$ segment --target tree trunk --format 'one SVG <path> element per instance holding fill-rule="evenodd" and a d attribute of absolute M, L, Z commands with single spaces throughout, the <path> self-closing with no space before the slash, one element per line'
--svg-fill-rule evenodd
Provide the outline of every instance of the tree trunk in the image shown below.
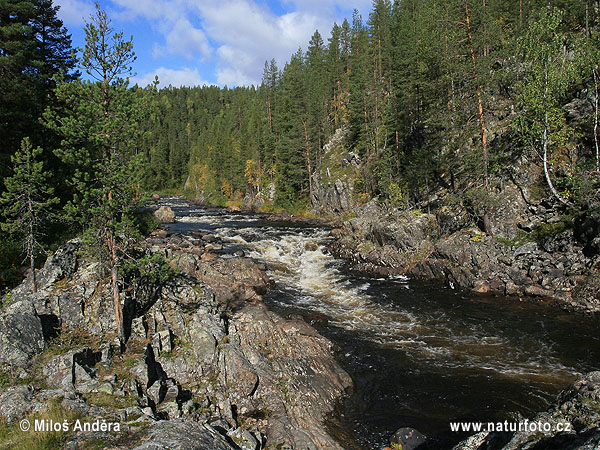
<path fill-rule="evenodd" d="M 523 25 L 523 0 L 519 0 L 519 29 L 522 29 Z"/>
<path fill-rule="evenodd" d="M 113 231 L 109 231 L 108 243 L 108 247 L 110 255 L 111 269 L 111 282 L 113 302 L 115 314 L 115 319 L 118 337 L 122 347 L 125 345 L 125 336 L 122 306 L 120 300 L 120 295 L 118 283 L 118 262 L 116 246 L 112 232 Z"/>
<path fill-rule="evenodd" d="M 482 12 L 483 20 L 483 34 L 485 42 L 484 43 L 483 51 L 483 55 L 487 57 L 489 55 L 489 51 L 487 27 L 487 14 L 486 7 L 487 9 L 487 4 L 486 0 L 483 0 L 483 8 Z"/>
<path fill-rule="evenodd" d="M 589 0 L 585 0 L 585 28 L 586 36 L 587 38 L 590 34 L 589 23 Z"/>
<path fill-rule="evenodd" d="M 567 203 L 560 195 L 554 186 L 549 172 L 548 161 L 548 128 L 547 111 L 545 114 L 545 121 L 543 137 L 543 160 L 544 172 L 545 178 L 550 189 L 555 198 L 559 200 L 561 203 L 566 205 Z"/>
<path fill-rule="evenodd" d="M 36 273 L 35 264 L 35 260 L 33 252 L 31 252 L 30 257 L 30 266 L 32 277 L 32 293 L 36 294 L 37 290 Z"/>
<path fill-rule="evenodd" d="M 470 13 L 469 11 L 468 0 L 465 0 L 465 11 L 468 43 L 472 64 L 475 87 L 478 104 L 478 113 L 480 125 L 480 132 L 482 147 L 484 184 L 486 193 L 489 191 L 488 154 L 487 143 L 487 135 L 481 88 L 478 77 L 476 57 L 474 50 L 471 30 Z M 483 216 L 484 229 L 486 233 L 491 234 L 491 229 L 489 215 L 487 206 L 484 206 L 485 210 Z"/>
<path fill-rule="evenodd" d="M 596 154 L 596 171 L 600 173 L 600 148 L 598 138 L 598 123 L 599 105 L 599 101 L 598 80 L 597 67 L 593 67 L 593 74 L 595 89 L 595 100 L 594 123 L 594 138 Z"/>
<path fill-rule="evenodd" d="M 548 162 L 548 136 L 549 132 L 548 113 L 546 108 L 544 116 L 544 128 L 542 140 L 543 150 L 543 161 L 544 173 L 546 181 L 553 195 L 557 199 L 563 204 L 567 205 L 567 202 L 563 199 L 555 188 L 552 181 L 549 171 Z M 544 105 L 546 104 L 546 100 L 548 91 L 548 75 L 546 71 L 545 78 Z"/>
<path fill-rule="evenodd" d="M 37 290 L 36 276 L 35 267 L 35 258 L 34 254 L 35 246 L 34 237 L 33 220 L 31 217 L 29 224 L 29 234 L 27 247 L 27 251 L 30 262 L 30 267 L 32 278 L 32 293 L 36 294 Z M 32 214 L 31 202 L 30 200 L 28 205 L 30 214 Z"/>
<path fill-rule="evenodd" d="M 108 234 L 107 245 L 109 253 L 111 272 L 111 279 L 113 302 L 115 313 L 115 319 L 118 337 L 123 349 L 125 345 L 125 335 L 123 319 L 123 312 L 120 300 L 120 295 L 118 283 L 118 263 L 119 263 L 114 233 L 112 228 L 107 228 Z M 109 204 L 112 206 L 112 191 L 109 190 L 107 196 Z M 112 217 L 111 222 L 115 219 Z"/>

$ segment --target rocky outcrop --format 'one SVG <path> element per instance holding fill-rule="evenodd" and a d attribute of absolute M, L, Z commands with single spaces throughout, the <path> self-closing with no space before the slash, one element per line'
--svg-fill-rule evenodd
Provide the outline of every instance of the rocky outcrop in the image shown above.
<path fill-rule="evenodd" d="M 482 432 L 469 438 L 455 446 L 452 450 L 523 450 L 527 449 L 552 450 L 594 450 L 600 447 L 600 372 L 592 372 L 582 377 L 561 393 L 554 405 L 547 411 L 539 414 L 531 420 L 519 420 L 521 430 L 504 432 Z"/>
<path fill-rule="evenodd" d="M 160 450 L 168 448 L 174 450 L 230 450 L 235 448 L 217 430 L 206 424 L 199 424 L 191 422 L 185 422 L 179 419 L 170 421 L 159 421 L 149 429 L 144 439 L 146 442 L 135 447 L 134 450 Z"/>
<path fill-rule="evenodd" d="M 9 305 L 0 316 L 0 363 L 4 363 L 11 366 L 22 367 L 26 366 L 29 362 L 32 356 L 45 350 L 45 344 L 41 321 L 34 308 L 33 303 L 26 298 L 21 300 L 17 300 Z"/>
<path fill-rule="evenodd" d="M 174 223 L 176 218 L 175 214 L 171 208 L 167 206 L 160 206 L 153 214 L 154 218 L 161 223 Z"/>
<path fill-rule="evenodd" d="M 322 159 L 320 163 L 320 171 L 315 172 L 312 176 L 312 187 L 310 203 L 317 212 L 324 213 L 344 214 L 352 210 L 355 206 L 354 193 L 354 185 L 361 162 L 359 156 L 346 148 L 346 142 L 350 131 L 346 126 L 337 129 L 328 142 L 324 145 Z"/>
<path fill-rule="evenodd" d="M 433 250 L 433 241 L 439 234 L 439 227 L 434 216 L 426 214 L 397 210 L 385 211 L 373 200 L 363 207 L 357 217 L 345 222 L 343 226 L 332 231 L 335 239 L 331 246 L 332 251 L 339 256 L 352 261 L 357 269 L 376 275 L 383 275 L 403 273 L 409 268 L 430 255 Z"/>
<path fill-rule="evenodd" d="M 597 275 L 599 259 L 596 253 L 586 251 L 586 244 L 577 239 L 577 234 L 558 218 L 550 215 L 545 223 L 533 223 L 536 219 L 530 219 L 526 223 L 518 222 L 521 230 L 513 239 L 487 235 L 477 228 L 463 226 L 449 235 L 443 234 L 449 227 L 440 222 L 448 219 L 448 215 L 425 214 L 419 211 L 384 210 L 373 201 L 364 207 L 357 217 L 348 221 L 340 228 L 332 232 L 335 239 L 330 248 L 334 253 L 351 261 L 357 269 L 376 275 L 402 274 L 420 278 L 441 280 L 453 287 L 470 289 L 478 293 L 527 297 L 544 301 L 551 300 L 568 309 L 591 312 L 600 311 L 600 298 Z M 505 232 L 512 233 L 513 227 L 508 220 Z M 595 234 L 589 241 L 596 239 Z"/>
<path fill-rule="evenodd" d="M 0 415 L 14 421 L 29 413 L 46 409 L 49 399 L 60 399 L 64 408 L 76 410 L 87 416 L 116 420 L 124 426 L 120 434 L 92 433 L 75 435 L 65 448 L 82 448 L 90 441 L 101 441 L 114 448 L 167 448 L 232 449 L 288 448 L 338 449 L 343 448 L 327 432 L 323 422 L 351 385 L 351 380 L 334 360 L 332 343 L 320 335 L 300 318 L 285 319 L 268 310 L 261 298 L 270 284 L 262 266 L 243 256 L 223 258 L 214 253 L 220 246 L 219 240 L 208 233 L 197 233 L 192 236 L 171 235 L 160 229 L 144 243 L 148 252 L 158 252 L 169 258 L 180 273 L 159 286 L 130 280 L 123 299 L 126 330 L 128 336 L 127 351 L 120 355 L 118 343 L 113 343 L 114 319 L 109 287 L 100 276 L 98 265 L 79 261 L 77 257 L 78 241 L 71 242 L 44 266 L 38 292 L 33 296 L 23 285 L 11 292 L 8 306 L 0 314 L 0 360 L 11 375 L 27 379 L 38 378 L 40 383 L 0 388 L 0 398 L 4 404 L 24 407 L 0 408 Z"/>
<path fill-rule="evenodd" d="M 51 256 L 47 260 L 42 268 L 36 272 L 36 280 L 38 290 L 42 290 L 55 283 L 72 276 L 78 268 L 78 259 L 76 253 L 80 246 L 80 239 L 73 239 L 62 246 Z M 29 277 L 11 291 L 11 294 L 15 297 L 19 297 L 26 296 L 32 292 L 31 277 Z"/>
<path fill-rule="evenodd" d="M 243 199 L 242 206 L 242 210 L 253 211 L 258 211 L 265 203 L 265 199 L 261 193 L 255 193 L 247 192 Z"/>

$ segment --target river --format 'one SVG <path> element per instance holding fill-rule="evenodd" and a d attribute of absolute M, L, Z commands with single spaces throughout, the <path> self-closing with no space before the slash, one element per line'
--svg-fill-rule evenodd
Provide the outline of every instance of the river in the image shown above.
<path fill-rule="evenodd" d="M 449 448 L 462 436 L 450 433 L 450 421 L 485 421 L 514 420 L 520 415 L 530 417 L 547 406 L 578 374 L 600 369 L 599 319 L 511 298 L 477 296 L 436 283 L 399 278 L 375 279 L 352 271 L 346 264 L 328 253 L 327 244 L 331 238 L 327 229 L 286 222 L 269 222 L 264 214 L 228 213 L 223 209 L 193 207 L 178 199 L 166 201 L 178 215 L 177 222 L 169 227 L 173 231 L 184 233 L 194 230 L 208 230 L 222 238 L 224 257 L 241 248 L 246 255 L 267 264 L 269 277 L 276 283 L 263 298 L 270 308 L 282 314 L 294 313 L 317 319 L 314 327 L 338 345 L 337 358 L 355 382 L 355 391 L 340 407 L 330 425 L 333 433 L 346 442 L 349 449 L 381 449 L 395 430 L 401 427 L 413 427 L 436 440 L 438 448 Z"/>

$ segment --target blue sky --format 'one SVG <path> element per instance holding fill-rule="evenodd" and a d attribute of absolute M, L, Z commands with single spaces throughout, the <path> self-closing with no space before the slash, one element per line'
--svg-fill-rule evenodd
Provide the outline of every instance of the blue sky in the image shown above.
<path fill-rule="evenodd" d="M 352 11 L 356 8 L 366 19 L 372 0 L 111 0 L 100 1 L 101 8 L 107 10 L 115 31 L 123 31 L 126 38 L 133 36 L 134 49 L 138 58 L 134 66 L 135 76 L 131 82 L 145 85 L 152 81 L 155 75 L 159 75 L 160 87 L 173 86 L 215 85 L 232 87 L 260 83 L 265 60 L 276 59 L 280 69 L 299 47 L 305 49 L 312 34 L 317 28 L 326 41 L 334 22 L 341 23 L 345 17 L 351 20 Z M 59 15 L 72 36 L 74 46 L 84 46 L 83 24 L 94 11 L 93 0 L 54 0 L 54 4 L 60 6 Z"/>

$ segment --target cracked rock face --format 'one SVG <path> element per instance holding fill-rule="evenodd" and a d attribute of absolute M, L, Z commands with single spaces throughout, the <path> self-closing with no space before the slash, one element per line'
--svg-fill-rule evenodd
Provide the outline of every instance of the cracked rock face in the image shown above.
<path fill-rule="evenodd" d="M 295 449 L 343 449 L 328 433 L 324 421 L 352 383 L 333 357 L 332 344 L 299 318 L 285 319 L 268 310 L 260 296 L 270 285 L 263 268 L 248 258 L 238 257 L 226 259 L 206 256 L 211 239 L 189 241 L 184 237 L 169 238 L 156 235 L 153 242 L 158 251 L 166 251 L 185 271 L 159 288 L 148 286 L 143 295 L 123 298 L 126 327 L 130 334 L 126 353 L 121 355 L 113 344 L 114 318 L 108 283 L 98 279 L 97 266 L 77 261 L 76 244 L 70 244 L 59 252 L 60 258 L 50 258 L 44 267 L 38 294 L 31 295 L 24 284 L 12 291 L 13 302 L 0 313 L 0 360 L 13 370 L 37 377 L 53 389 L 45 391 L 34 385 L 0 387 L 0 415 L 15 421 L 32 411 L 45 410 L 49 399 L 60 400 L 63 407 L 91 417 L 101 417 L 122 422 L 127 443 L 123 444 L 118 436 L 105 433 L 77 434 L 64 448 L 82 448 L 88 441 L 101 440 L 113 448 L 163 449 L 260 449 L 269 447 Z M 86 344 L 43 352 L 57 334 L 82 333 Z"/>
<path fill-rule="evenodd" d="M 18 300 L 11 304 L 4 310 L 0 316 L 0 362 L 19 367 L 24 367 L 28 364 L 31 357 L 36 354 L 42 352 L 45 348 L 45 344 L 41 321 L 35 310 L 33 304 L 28 298 L 22 300 Z"/>
<path fill-rule="evenodd" d="M 209 425 L 190 422 L 184 422 L 180 420 L 158 421 L 150 430 L 147 437 L 147 442 L 135 447 L 134 450 L 161 450 L 165 449 L 178 450 L 230 450 L 233 448 L 225 438 L 213 428 Z"/>
<path fill-rule="evenodd" d="M 550 212 L 533 216 L 537 223 L 523 229 L 525 205 L 512 199 L 521 199 L 512 189 L 506 189 L 505 193 L 510 201 L 503 203 L 507 208 L 494 210 L 494 235 L 489 235 L 459 218 L 446 218 L 444 206 L 436 210 L 436 215 L 404 211 L 385 212 L 368 203 L 360 214 L 331 233 L 335 239 L 330 248 L 337 256 L 352 261 L 357 269 L 375 275 L 403 274 L 418 278 L 442 280 L 451 286 L 470 289 L 477 293 L 528 297 L 542 301 L 551 300 L 565 309 L 596 313 L 600 311 L 599 276 L 600 258 L 591 250 L 597 231 L 594 224 L 578 227 L 587 232 L 585 240 L 577 232 L 559 224 L 560 218 Z M 449 228 L 446 221 L 456 225 Z"/>

